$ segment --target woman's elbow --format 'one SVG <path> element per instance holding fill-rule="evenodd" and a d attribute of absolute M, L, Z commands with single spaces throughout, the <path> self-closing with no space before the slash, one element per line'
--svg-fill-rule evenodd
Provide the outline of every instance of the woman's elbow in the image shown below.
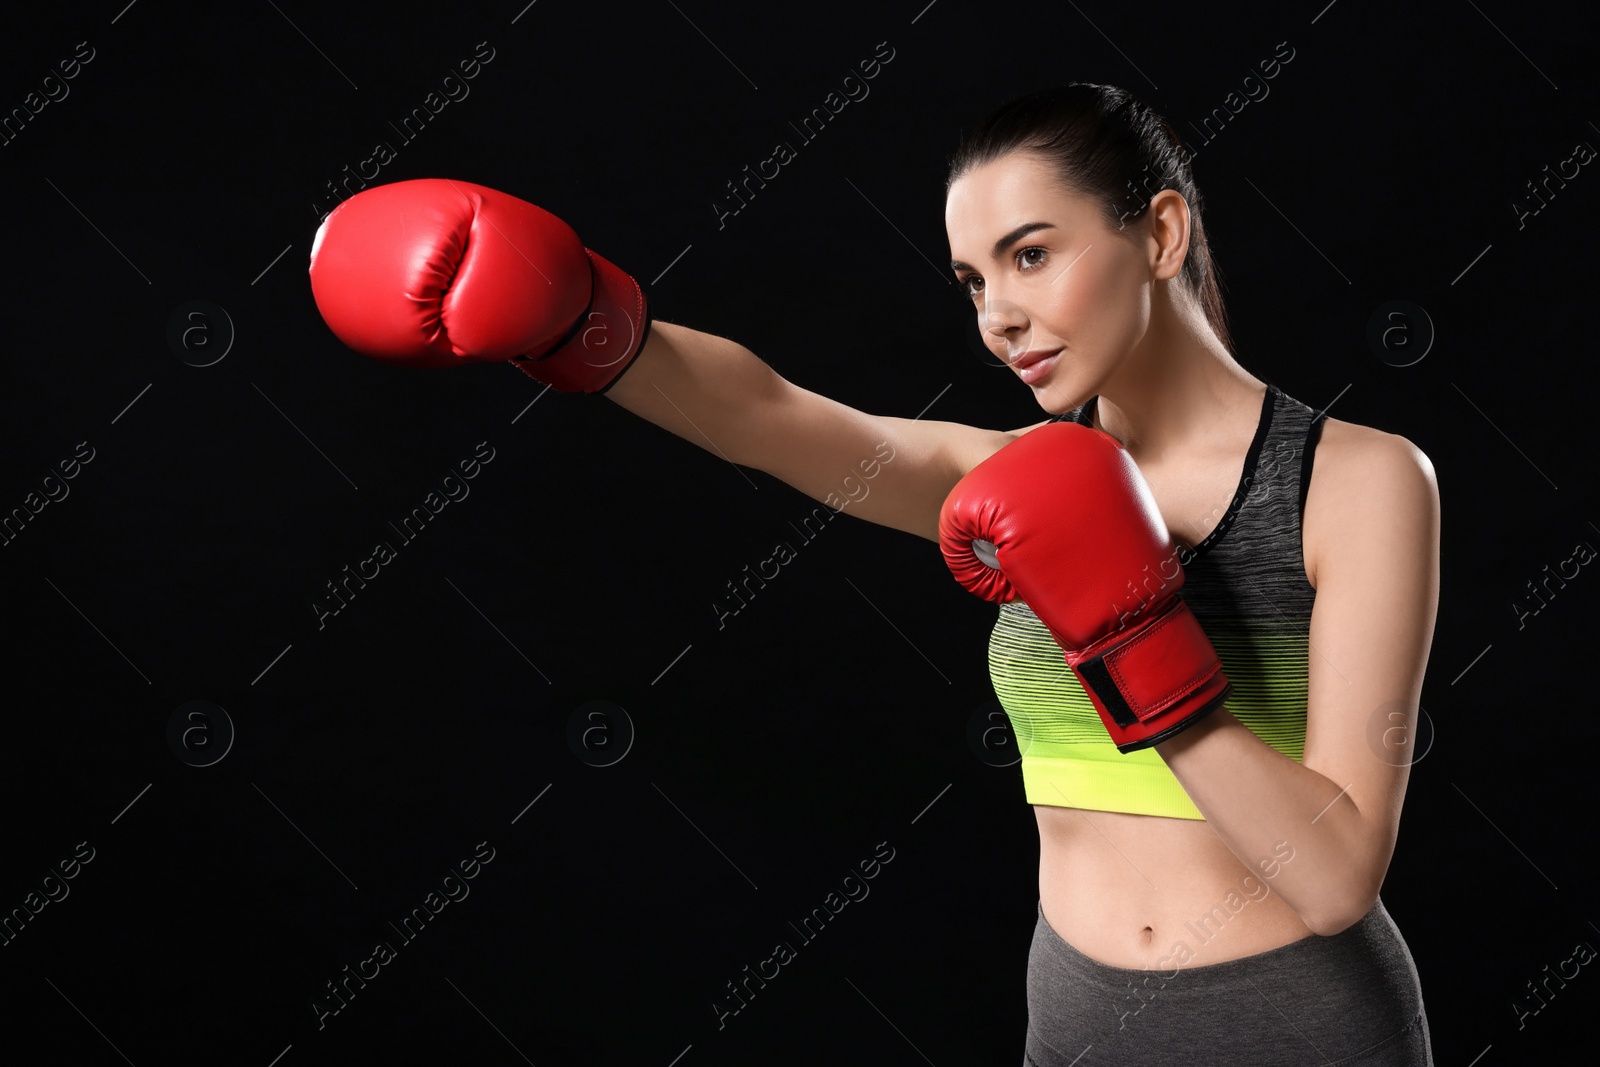
<path fill-rule="evenodd" d="M 1320 901 L 1315 909 L 1309 909 L 1301 914 L 1302 921 L 1314 934 L 1324 937 L 1330 937 L 1340 933 L 1362 920 L 1378 902 L 1378 888 L 1370 886 L 1351 886 L 1336 896 Z"/>

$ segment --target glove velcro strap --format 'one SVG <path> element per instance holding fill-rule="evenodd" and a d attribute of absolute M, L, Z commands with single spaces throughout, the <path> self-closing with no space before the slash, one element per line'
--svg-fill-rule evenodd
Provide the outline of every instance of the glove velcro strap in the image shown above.
<path fill-rule="evenodd" d="M 591 295 L 588 304 L 571 327 L 541 355 L 520 355 L 510 361 L 526 374 L 565 392 L 603 393 L 628 369 L 643 347 L 651 324 L 647 298 L 636 280 L 593 251 L 585 249 L 591 261 Z"/>
<path fill-rule="evenodd" d="M 1118 726 L 1134 727 L 1168 711 L 1219 673 L 1222 666 L 1212 645 L 1185 602 L 1175 598 L 1170 607 L 1127 639 L 1071 666 Z"/>

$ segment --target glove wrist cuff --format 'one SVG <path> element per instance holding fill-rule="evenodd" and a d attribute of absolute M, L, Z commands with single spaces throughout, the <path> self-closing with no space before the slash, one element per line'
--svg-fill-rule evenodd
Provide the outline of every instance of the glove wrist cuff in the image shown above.
<path fill-rule="evenodd" d="M 542 355 L 522 354 L 511 359 L 513 365 L 535 379 L 566 392 L 604 393 L 632 364 L 645 344 L 651 323 L 647 298 L 642 287 L 634 278 L 593 251 L 586 249 L 591 262 L 591 293 L 589 303 L 569 330 Z"/>
<path fill-rule="evenodd" d="M 1078 654 L 1069 655 L 1068 662 L 1090 696 L 1121 753 L 1150 747 L 1221 706 L 1231 691 L 1217 654 L 1186 603 L 1176 597 L 1167 608 L 1129 634 L 1118 634 Z"/>

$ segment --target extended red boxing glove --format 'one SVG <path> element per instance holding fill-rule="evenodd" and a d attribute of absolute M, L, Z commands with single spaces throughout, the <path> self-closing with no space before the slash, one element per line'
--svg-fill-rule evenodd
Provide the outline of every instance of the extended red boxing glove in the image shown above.
<path fill-rule="evenodd" d="M 940 514 L 941 550 L 951 571 L 968 590 L 997 604 L 1021 598 L 1050 630 L 1121 753 L 1157 745 L 1223 704 L 1231 689 L 1215 650 L 1179 593 L 1185 579 L 1173 543 L 1146 482 L 1120 443 L 1100 430 L 1072 423 L 1050 423 L 1023 435 L 965 474 L 947 497 Z"/>
<path fill-rule="evenodd" d="M 347 346 L 371 358 L 420 367 L 443 367 L 471 361 L 509 361 L 530 376 L 563 391 L 604 392 L 627 368 L 644 345 L 649 323 L 647 300 L 636 280 L 581 244 L 575 232 L 557 217 L 532 204 L 486 187 L 447 179 L 421 179 L 372 187 L 339 204 L 321 224 L 311 250 L 310 277 L 315 302 L 329 327 Z"/>

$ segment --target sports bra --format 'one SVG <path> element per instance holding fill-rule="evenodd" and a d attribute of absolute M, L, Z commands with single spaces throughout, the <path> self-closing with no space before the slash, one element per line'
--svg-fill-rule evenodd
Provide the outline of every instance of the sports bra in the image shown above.
<path fill-rule="evenodd" d="M 1195 546 L 1178 550 L 1186 581 L 1180 593 L 1214 645 L 1233 690 L 1223 706 L 1270 746 L 1298 762 L 1303 759 L 1307 710 L 1309 625 L 1315 592 L 1305 576 L 1301 532 L 1304 500 L 1323 417 L 1268 383 L 1259 420 L 1232 500 L 1212 530 Z M 1154 747 L 1120 754 L 1047 628 L 1023 601 L 1001 604 L 987 653 L 992 684 L 1018 740 L 1027 803 L 1190 819 L 1204 819 Z M 1092 425 L 1097 397 L 1052 420 Z"/>

